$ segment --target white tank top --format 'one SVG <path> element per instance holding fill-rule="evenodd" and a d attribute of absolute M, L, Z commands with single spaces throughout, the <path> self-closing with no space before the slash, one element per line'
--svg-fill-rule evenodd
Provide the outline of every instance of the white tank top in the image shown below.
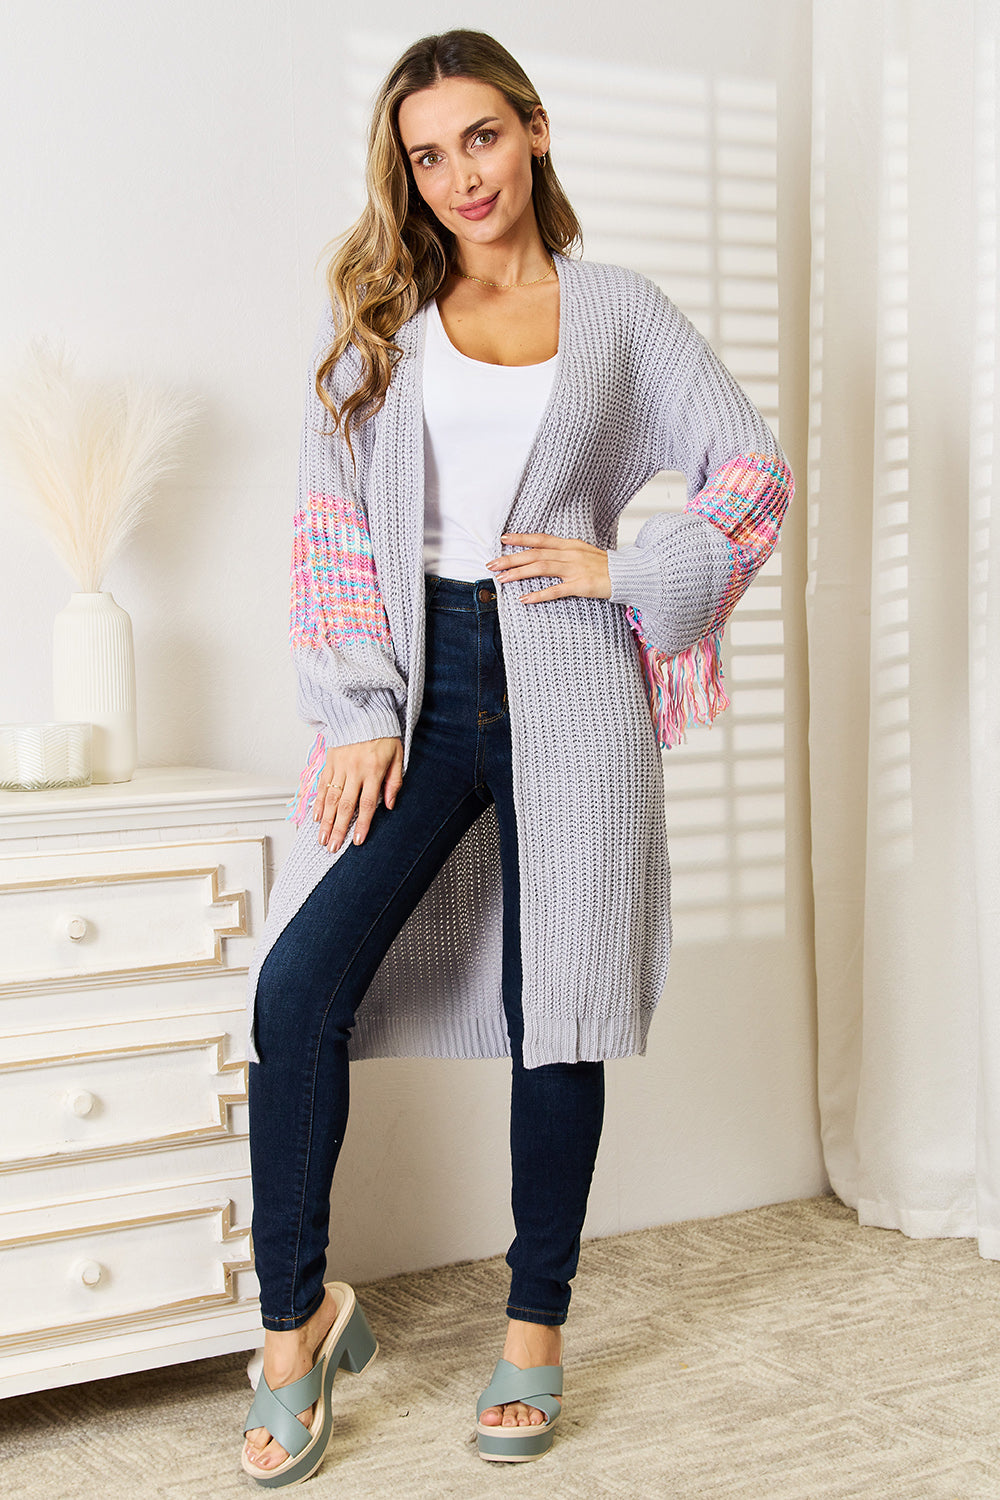
<path fill-rule="evenodd" d="M 434 297 L 422 309 L 426 320 L 423 382 L 425 483 L 424 571 L 471 582 L 490 575 L 485 563 L 499 553 L 493 539 L 506 523 L 517 485 L 550 394 L 558 356 L 537 364 L 525 366 L 499 366 L 470 358 L 457 350 L 448 338 Z"/>

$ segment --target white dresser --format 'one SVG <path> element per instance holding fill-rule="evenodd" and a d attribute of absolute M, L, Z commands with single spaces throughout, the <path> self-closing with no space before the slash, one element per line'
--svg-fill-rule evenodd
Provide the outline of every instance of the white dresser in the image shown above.
<path fill-rule="evenodd" d="M 248 776 L 192 768 L 140 769 L 130 783 L 57 792 L 0 793 L 0 1288 L 0 1397 L 252 1347 L 261 1341 L 255 1278 L 251 1269 L 244 989 L 249 956 L 264 917 L 267 890 L 295 830 L 284 817 L 290 790 Z"/>

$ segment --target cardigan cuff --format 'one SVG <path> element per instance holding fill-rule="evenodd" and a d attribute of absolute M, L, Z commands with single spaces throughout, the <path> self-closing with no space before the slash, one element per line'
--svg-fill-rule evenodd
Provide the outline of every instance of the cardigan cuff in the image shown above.
<path fill-rule="evenodd" d="M 660 613 L 663 586 L 660 560 L 653 549 L 634 545 L 607 551 L 607 560 L 612 589 L 610 601 L 635 606 L 641 613 L 655 616 Z"/>
<path fill-rule="evenodd" d="M 327 749 L 384 737 L 403 737 L 393 692 L 385 687 L 351 697 L 326 697 L 318 707 L 321 714 L 321 721 L 318 726 L 323 734 Z"/>

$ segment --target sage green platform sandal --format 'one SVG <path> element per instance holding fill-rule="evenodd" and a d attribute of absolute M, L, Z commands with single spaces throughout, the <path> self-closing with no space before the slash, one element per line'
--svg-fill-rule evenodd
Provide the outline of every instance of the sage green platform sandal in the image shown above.
<path fill-rule="evenodd" d="M 556 1398 L 563 1392 L 563 1369 L 562 1365 L 533 1367 L 523 1370 L 501 1358 L 496 1365 L 491 1381 L 480 1397 L 477 1406 L 477 1444 L 480 1457 L 488 1461 L 511 1462 L 529 1461 L 542 1456 L 552 1446 L 552 1433 L 561 1411 L 561 1404 Z M 534 1426 L 505 1427 L 484 1425 L 480 1419 L 486 1408 L 521 1401 L 543 1412 L 548 1420 Z"/>
<path fill-rule="evenodd" d="M 261 1373 L 243 1433 L 263 1426 L 290 1456 L 274 1469 L 263 1469 L 250 1462 L 245 1444 L 241 1459 L 242 1468 L 264 1487 L 281 1487 L 299 1483 L 310 1477 L 322 1462 L 332 1431 L 331 1391 L 337 1371 L 342 1368 L 358 1375 L 372 1362 L 379 1348 L 351 1286 L 332 1281 L 325 1286 L 338 1304 L 338 1315 L 318 1350 L 314 1364 L 307 1374 L 291 1384 L 272 1390 Z M 309 1427 L 299 1420 L 297 1413 L 313 1405 L 314 1411 Z"/>

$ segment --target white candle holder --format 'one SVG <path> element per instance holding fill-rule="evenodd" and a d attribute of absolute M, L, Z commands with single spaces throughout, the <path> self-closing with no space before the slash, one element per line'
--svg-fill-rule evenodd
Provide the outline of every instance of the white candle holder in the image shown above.
<path fill-rule="evenodd" d="M 91 727 L 90 723 L 60 722 L 37 724 L 0 724 L 0 788 L 7 790 L 33 790 L 87 786 L 91 784 Z"/>

